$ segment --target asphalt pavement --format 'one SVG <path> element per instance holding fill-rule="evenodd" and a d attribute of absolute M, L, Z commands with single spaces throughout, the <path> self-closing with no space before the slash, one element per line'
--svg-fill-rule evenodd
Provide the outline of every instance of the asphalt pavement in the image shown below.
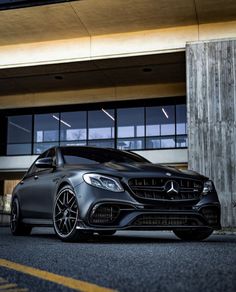
<path fill-rule="evenodd" d="M 0 227 L 0 291 L 16 292 L 33 291 L 72 291 L 76 289 L 82 291 L 136 291 L 158 292 L 167 291 L 198 291 L 231 292 L 236 291 L 236 235 L 232 234 L 220 235 L 213 234 L 210 238 L 202 242 L 183 242 L 170 232 L 119 232 L 112 236 L 95 236 L 86 242 L 76 243 L 64 243 L 57 239 L 52 228 L 34 228 L 31 236 L 25 237 L 15 237 L 11 235 L 9 229 L 5 227 Z"/>

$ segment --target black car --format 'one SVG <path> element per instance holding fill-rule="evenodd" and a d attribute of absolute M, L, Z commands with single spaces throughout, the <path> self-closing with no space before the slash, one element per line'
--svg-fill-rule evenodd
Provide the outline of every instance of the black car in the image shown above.
<path fill-rule="evenodd" d="M 152 163 L 135 153 L 124 151 L 91 147 L 54 147 L 41 154 L 29 169 L 25 176 L 13 191 L 10 228 L 14 235 L 29 235 L 33 226 L 48 226 L 53 225 L 57 236 L 64 241 L 72 241 L 79 240 L 94 233 L 102 235 L 112 235 L 118 230 L 172 230 L 180 238 L 184 240 L 202 240 L 208 237 L 216 229 L 220 229 L 220 204 L 213 182 L 206 177 L 191 171 L 185 171 Z"/>

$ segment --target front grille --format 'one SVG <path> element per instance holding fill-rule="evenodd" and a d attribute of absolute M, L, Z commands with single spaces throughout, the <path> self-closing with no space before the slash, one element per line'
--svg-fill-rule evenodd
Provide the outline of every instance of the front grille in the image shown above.
<path fill-rule="evenodd" d="M 132 191 L 135 196 L 141 199 L 158 200 L 176 201 L 183 200 L 199 200 L 201 193 L 203 189 L 203 183 L 197 180 L 183 179 L 159 178 L 134 178 L 129 180 L 129 185 Z M 168 192 L 167 185 L 170 189 L 172 182 L 177 189 L 177 191 Z"/>
<path fill-rule="evenodd" d="M 201 221 L 196 218 L 196 217 L 189 215 L 160 215 L 162 214 L 157 215 L 153 214 L 152 215 L 146 214 L 148 215 L 142 215 L 137 218 L 133 223 L 134 226 L 197 226 L 202 225 Z"/>

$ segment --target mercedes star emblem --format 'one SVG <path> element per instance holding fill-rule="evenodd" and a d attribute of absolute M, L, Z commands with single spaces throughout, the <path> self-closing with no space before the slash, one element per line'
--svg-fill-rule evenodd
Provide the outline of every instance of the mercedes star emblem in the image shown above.
<path fill-rule="evenodd" d="M 179 192 L 179 184 L 175 181 L 174 181 L 170 180 L 172 181 L 167 181 L 165 185 L 165 189 L 168 194 L 174 194 L 174 193 L 178 194 Z"/>

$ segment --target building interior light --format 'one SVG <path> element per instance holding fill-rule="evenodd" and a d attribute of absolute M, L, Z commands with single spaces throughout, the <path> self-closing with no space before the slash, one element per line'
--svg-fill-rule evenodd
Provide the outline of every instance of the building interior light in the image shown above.
<path fill-rule="evenodd" d="M 152 72 L 152 68 L 146 67 L 141 70 L 146 73 L 151 72 Z"/>
<path fill-rule="evenodd" d="M 114 121 L 115 121 L 114 117 L 107 112 L 106 110 L 102 108 L 102 111 L 109 117 Z"/>
<path fill-rule="evenodd" d="M 53 77 L 57 80 L 63 80 L 63 76 L 59 75 L 57 75 Z"/>
<path fill-rule="evenodd" d="M 163 107 L 162 110 L 162 111 L 168 120 L 169 117 L 167 113 Z"/>
<path fill-rule="evenodd" d="M 28 133 L 32 132 L 31 131 L 13 122 L 9 122 L 9 124 L 13 125 L 15 127 L 24 131 Z"/>
<path fill-rule="evenodd" d="M 57 116 L 53 115 L 52 116 L 53 118 L 59 121 L 63 124 L 70 128 L 71 128 L 71 125 L 63 120 L 58 118 Z"/>

